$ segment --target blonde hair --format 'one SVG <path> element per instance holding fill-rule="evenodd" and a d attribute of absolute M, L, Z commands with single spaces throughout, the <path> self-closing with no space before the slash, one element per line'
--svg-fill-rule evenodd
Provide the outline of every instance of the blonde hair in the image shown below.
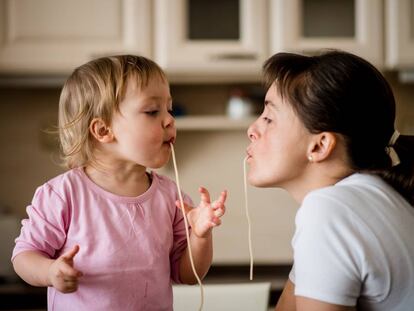
<path fill-rule="evenodd" d="M 59 103 L 59 134 L 63 165 L 69 168 L 83 166 L 93 161 L 93 152 L 94 140 L 88 129 L 93 118 L 100 118 L 109 126 L 114 112 L 119 110 L 119 105 L 125 94 L 128 81 L 135 81 L 140 89 L 147 86 L 150 79 L 158 77 L 166 81 L 165 75 L 161 68 L 154 62 L 144 57 L 129 55 L 121 55 L 100 58 L 89 62 L 75 69 L 65 83 L 61 92 Z"/>

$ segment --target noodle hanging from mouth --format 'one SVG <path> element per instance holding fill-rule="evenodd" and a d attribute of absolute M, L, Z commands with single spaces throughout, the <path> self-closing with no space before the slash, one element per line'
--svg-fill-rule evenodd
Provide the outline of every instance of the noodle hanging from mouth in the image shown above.
<path fill-rule="evenodd" d="M 190 245 L 190 240 L 188 227 L 188 223 L 184 208 L 184 204 L 182 196 L 177 167 L 175 154 L 174 147 L 172 143 L 170 143 L 171 149 L 174 168 L 176 181 L 180 203 L 181 208 L 183 215 L 185 225 L 187 244 L 189 252 L 189 256 L 192 269 L 193 273 L 196 278 L 199 285 L 200 285 L 201 297 L 200 305 L 199 310 L 201 311 L 203 307 L 204 301 L 204 291 L 203 286 L 201 280 L 198 275 L 194 264 L 192 253 Z"/>
<path fill-rule="evenodd" d="M 252 248 L 251 227 L 251 222 L 249 214 L 248 205 L 247 184 L 247 158 L 249 157 L 245 157 L 243 162 L 244 182 L 244 186 L 245 206 L 246 216 L 248 224 L 248 239 L 249 245 L 250 265 L 250 280 L 253 280 L 253 252 Z"/>

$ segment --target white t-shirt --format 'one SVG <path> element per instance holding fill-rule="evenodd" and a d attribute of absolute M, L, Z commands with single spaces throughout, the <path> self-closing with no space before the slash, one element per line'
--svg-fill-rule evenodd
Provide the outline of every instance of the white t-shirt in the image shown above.
<path fill-rule="evenodd" d="M 414 208 L 397 192 L 379 177 L 366 174 L 353 174 L 332 186 L 310 192 L 305 198 L 296 216 L 296 230 L 292 242 L 294 253 L 294 265 L 288 278 L 295 284 L 295 295 L 302 296 L 334 304 L 350 306 L 357 306 L 363 310 L 405 311 L 414 310 Z"/>

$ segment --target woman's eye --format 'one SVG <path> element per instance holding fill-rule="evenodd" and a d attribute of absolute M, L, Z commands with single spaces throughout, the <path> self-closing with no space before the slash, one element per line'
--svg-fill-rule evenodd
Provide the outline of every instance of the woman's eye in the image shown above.
<path fill-rule="evenodd" d="M 157 115 L 159 111 L 157 110 L 153 110 L 149 111 L 145 111 L 145 113 L 151 116 L 153 116 Z"/>
<path fill-rule="evenodd" d="M 263 119 L 267 124 L 268 122 L 268 124 L 272 122 L 272 120 L 267 117 L 263 117 Z"/>

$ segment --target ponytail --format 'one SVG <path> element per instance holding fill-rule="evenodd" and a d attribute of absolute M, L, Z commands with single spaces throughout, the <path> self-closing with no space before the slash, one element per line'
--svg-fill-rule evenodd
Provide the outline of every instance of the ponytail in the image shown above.
<path fill-rule="evenodd" d="M 388 169 L 382 170 L 376 173 L 381 177 L 387 182 L 407 200 L 410 204 L 414 206 L 414 136 L 408 135 L 400 135 L 396 141 L 392 146 L 398 156 L 400 163 Z"/>

